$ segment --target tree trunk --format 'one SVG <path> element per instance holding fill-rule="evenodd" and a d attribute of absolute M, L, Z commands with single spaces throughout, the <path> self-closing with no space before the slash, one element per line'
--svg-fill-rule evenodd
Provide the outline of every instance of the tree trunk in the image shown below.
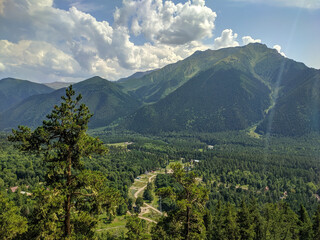
<path fill-rule="evenodd" d="M 186 240 L 189 240 L 190 224 L 190 208 L 188 205 L 187 210 L 187 227 L 186 236 Z"/>
<path fill-rule="evenodd" d="M 71 218 L 70 214 L 71 208 L 71 195 L 69 194 L 68 193 L 67 198 L 65 204 L 65 236 L 67 237 L 71 235 L 71 227 L 70 222 Z"/>
<path fill-rule="evenodd" d="M 67 198 L 65 202 L 65 236 L 68 237 L 71 235 L 71 197 L 70 189 L 71 181 L 71 153 L 69 153 L 69 155 L 67 159 L 67 165 L 68 163 L 67 170 Z"/>

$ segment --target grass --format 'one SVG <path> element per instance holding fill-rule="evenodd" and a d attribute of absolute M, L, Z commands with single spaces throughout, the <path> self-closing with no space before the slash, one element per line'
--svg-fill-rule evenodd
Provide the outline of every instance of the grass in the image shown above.
<path fill-rule="evenodd" d="M 257 125 L 254 126 L 249 129 L 248 135 L 251 136 L 249 137 L 260 139 L 261 135 L 260 135 L 257 133 L 255 131 L 257 127 Z"/>
<path fill-rule="evenodd" d="M 143 217 L 145 217 L 151 219 L 155 221 L 159 221 L 159 220 L 161 216 L 160 214 L 156 212 L 151 209 L 149 209 L 149 212 L 144 214 L 143 213 Z"/>
<path fill-rule="evenodd" d="M 96 229 L 100 232 L 108 231 L 112 232 L 117 231 L 119 231 L 120 228 L 123 231 L 127 229 L 125 229 L 126 221 L 126 216 L 118 216 L 110 223 L 106 223 L 107 216 L 104 214 L 105 215 L 101 215 L 100 218 L 103 221 L 99 221 L 99 222 Z"/>

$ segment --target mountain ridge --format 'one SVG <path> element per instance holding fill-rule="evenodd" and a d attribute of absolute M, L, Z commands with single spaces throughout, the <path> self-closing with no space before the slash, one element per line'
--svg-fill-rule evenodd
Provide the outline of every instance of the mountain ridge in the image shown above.
<path fill-rule="evenodd" d="M 96 76 L 73 85 L 74 89 L 85 96 L 83 101 L 87 104 L 95 115 L 90 123 L 90 128 L 104 127 L 110 124 L 121 129 L 126 129 L 143 133 L 158 133 L 164 131 L 214 132 L 218 131 L 241 130 L 256 127 L 256 132 L 263 134 L 278 134 L 288 136 L 302 135 L 312 132 L 320 132 L 320 114 L 317 110 L 320 106 L 319 102 L 320 70 L 313 69 L 280 55 L 276 50 L 259 43 L 254 43 L 244 46 L 213 50 L 199 51 L 187 58 L 178 62 L 150 72 L 137 73 L 120 82 L 112 82 Z M 44 114 L 49 108 L 37 106 L 37 101 L 43 104 L 56 101 L 62 95 L 64 90 L 55 93 L 32 97 L 25 103 L 10 109 L 0 116 L 0 129 L 13 127 L 20 123 L 36 125 Z"/>
<path fill-rule="evenodd" d="M 36 83 L 26 80 L 24 80 L 13 78 L 8 77 L 0 80 L 0 113 L 5 111 L 22 101 L 30 96 L 39 94 L 48 93 L 53 91 L 55 90 L 51 88 L 38 83 Z"/>

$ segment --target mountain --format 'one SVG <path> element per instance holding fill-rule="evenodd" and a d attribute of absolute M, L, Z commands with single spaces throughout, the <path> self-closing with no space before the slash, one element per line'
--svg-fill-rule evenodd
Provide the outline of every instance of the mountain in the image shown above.
<path fill-rule="evenodd" d="M 148 133 L 155 133 L 173 131 L 212 132 L 231 130 L 239 130 L 244 129 L 263 118 L 264 111 L 269 105 L 269 96 L 270 92 L 267 86 L 266 86 L 250 74 L 233 69 L 221 69 L 217 71 L 210 69 L 199 74 L 174 92 L 155 104 L 146 106 L 136 112 L 128 121 L 126 127 L 137 132 Z"/>
<path fill-rule="evenodd" d="M 259 125 L 256 130 L 258 133 L 265 134 L 272 134 L 288 136 L 299 136 L 312 133 L 320 133 L 320 70 L 308 69 L 308 70 L 299 72 L 288 85 L 281 84 L 280 96 L 276 100 L 275 105 L 268 113 L 268 114 Z"/>
<path fill-rule="evenodd" d="M 41 84 L 35 83 L 29 81 L 16 79 L 12 78 L 6 78 L 1 80 L 0 81 L 0 113 L 12 107 L 18 103 L 31 96 L 34 95 L 42 94 L 52 92 L 53 90 L 52 88 L 45 86 Z"/>
<path fill-rule="evenodd" d="M 212 132 L 234 130 L 242 130 L 250 127 L 257 126 L 257 132 L 292 136 L 300 135 L 320 130 L 319 97 L 319 70 L 311 69 L 302 64 L 281 56 L 276 50 L 268 48 L 264 45 L 255 43 L 243 47 L 227 48 L 216 51 L 210 50 L 203 52 L 197 52 L 185 60 L 166 67 L 143 77 L 148 83 L 141 87 L 137 87 L 134 93 L 147 102 L 151 99 L 161 99 L 155 103 L 145 106 L 125 119 L 121 124 L 124 128 L 143 133 L 157 133 L 164 131 Z M 161 94 L 146 94 L 150 86 L 162 86 L 165 91 L 158 90 Z M 179 76 L 173 88 L 164 88 L 175 76 Z M 156 81 L 151 83 L 152 75 Z M 154 76 L 163 76 L 162 80 Z M 137 85 L 137 81 L 130 80 L 134 83 Z M 123 87 L 128 89 L 128 85 Z"/>
<path fill-rule="evenodd" d="M 105 126 L 116 119 L 132 112 L 140 106 L 140 102 L 129 95 L 123 92 L 117 84 L 98 77 L 94 77 L 73 85 L 73 87 L 77 94 L 81 93 L 83 97 L 82 101 L 86 104 L 94 115 L 88 125 L 92 128 Z M 0 129 L 6 129 L 15 128 L 19 125 L 26 125 L 31 127 L 35 127 L 39 125 L 48 113 L 50 113 L 54 106 L 60 102 L 61 96 L 65 94 L 65 89 L 60 89 L 50 93 L 30 97 L 20 104 L 1 114 L 0 119 Z"/>
<path fill-rule="evenodd" d="M 83 94 L 83 102 L 87 104 L 94 116 L 88 125 L 92 128 L 105 126 L 112 123 L 113 126 L 142 133 L 156 133 L 169 131 L 212 132 L 255 129 L 257 133 L 290 136 L 297 136 L 316 132 L 320 133 L 320 71 L 306 66 L 280 55 L 276 50 L 259 43 L 255 43 L 240 47 L 235 47 L 216 50 L 198 51 L 186 59 L 154 71 L 134 74 L 130 77 L 117 82 L 110 82 L 99 77 L 94 77 L 74 85 L 75 92 Z M 44 94 L 31 96 L 7 110 L 0 115 L 0 129 L 15 127 L 20 124 L 36 127 L 60 100 L 60 96 L 64 95 L 64 89 L 60 89 L 53 92 Z"/>
<path fill-rule="evenodd" d="M 199 51 L 196 52 L 191 56 L 183 60 L 173 64 L 168 65 L 161 69 L 154 71 L 139 78 L 130 78 L 120 83 L 124 88 L 125 91 L 135 96 L 140 100 L 146 103 L 154 103 L 168 95 L 177 89 L 200 72 L 205 71 L 221 61 L 226 61 L 232 63 L 233 59 L 229 56 L 233 56 L 239 52 L 239 49 L 235 48 L 224 48 L 226 49 L 215 50 L 207 50 L 203 52 Z"/>
<path fill-rule="evenodd" d="M 137 72 L 132 75 L 128 77 L 119 79 L 117 82 L 117 83 L 121 83 L 126 81 L 130 79 L 138 79 L 144 77 L 144 76 L 149 74 L 154 71 L 156 70 L 148 70 L 150 71 L 142 72 Z"/>
<path fill-rule="evenodd" d="M 72 82 L 53 82 L 51 83 L 45 83 L 43 84 L 51 88 L 56 90 L 58 89 L 65 88 L 76 83 Z"/>

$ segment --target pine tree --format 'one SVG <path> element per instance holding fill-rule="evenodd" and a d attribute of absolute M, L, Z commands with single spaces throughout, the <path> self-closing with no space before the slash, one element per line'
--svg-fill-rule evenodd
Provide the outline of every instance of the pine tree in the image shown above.
<path fill-rule="evenodd" d="M 146 189 L 143 194 L 143 199 L 147 201 L 152 202 L 154 198 L 152 192 L 153 187 L 151 182 L 150 181 L 147 185 Z"/>
<path fill-rule="evenodd" d="M 243 239 L 251 240 L 255 238 L 254 225 L 253 218 L 245 202 L 243 201 L 241 204 L 241 206 L 237 216 L 237 220 L 239 227 L 240 238 Z"/>
<path fill-rule="evenodd" d="M 173 239 L 183 239 L 187 240 L 196 239 L 204 239 L 206 236 L 206 231 L 203 218 L 205 213 L 205 204 L 208 200 L 208 191 L 196 182 L 196 175 L 192 172 L 185 172 L 181 164 L 176 164 L 172 166 L 173 172 L 173 177 L 180 186 L 181 190 L 176 192 L 170 187 L 160 189 L 157 195 L 170 198 L 176 202 L 176 207 L 167 213 L 169 215 L 162 218 L 153 230 L 153 239 L 165 239 L 169 236 Z"/>
<path fill-rule="evenodd" d="M 314 240 L 320 240 L 320 206 L 319 204 L 316 212 L 313 218 L 313 228 Z"/>
<path fill-rule="evenodd" d="M 148 239 L 145 233 L 146 231 L 147 225 L 145 220 L 141 219 L 136 215 L 133 215 L 127 218 L 126 228 L 128 229 L 127 235 L 129 240 L 141 240 Z"/>
<path fill-rule="evenodd" d="M 300 239 L 308 240 L 312 240 L 313 239 L 312 232 L 312 224 L 308 214 L 304 206 L 302 205 L 300 205 L 299 216 L 299 227 L 300 225 L 299 234 Z"/>
<path fill-rule="evenodd" d="M 23 233 L 27 231 L 28 226 L 27 225 L 27 220 L 26 218 L 21 216 L 20 214 L 20 210 L 16 205 L 15 207 L 14 203 L 7 198 L 0 191 L 0 238 L 3 239 L 12 239 L 18 235 Z"/>
<path fill-rule="evenodd" d="M 54 231 L 62 230 L 64 238 L 69 238 L 77 233 L 88 233 L 93 227 L 96 221 L 92 218 L 93 214 L 97 213 L 104 209 L 110 209 L 119 195 L 107 187 L 105 178 L 99 174 L 85 170 L 82 161 L 83 157 L 91 157 L 92 154 L 103 154 L 107 153 L 107 149 L 99 139 L 90 136 L 86 134 L 87 126 L 92 115 L 85 104 L 80 104 L 81 95 L 78 95 L 74 101 L 73 97 L 75 92 L 70 85 L 66 90 L 66 96 L 61 97 L 62 101 L 59 107 L 57 104 L 42 125 L 33 131 L 29 128 L 24 126 L 19 126 L 17 130 L 13 130 L 13 135 L 8 138 L 11 141 L 20 143 L 19 148 L 23 151 L 38 154 L 42 157 L 47 167 L 46 180 L 47 195 L 39 197 L 41 202 L 37 205 L 48 208 L 46 209 L 38 209 L 38 217 L 45 222 L 47 217 L 51 215 L 51 222 L 55 221 L 57 229 Z M 41 227 L 40 231 L 46 231 L 45 227 Z M 60 219 L 63 219 L 63 224 L 60 223 Z"/>

